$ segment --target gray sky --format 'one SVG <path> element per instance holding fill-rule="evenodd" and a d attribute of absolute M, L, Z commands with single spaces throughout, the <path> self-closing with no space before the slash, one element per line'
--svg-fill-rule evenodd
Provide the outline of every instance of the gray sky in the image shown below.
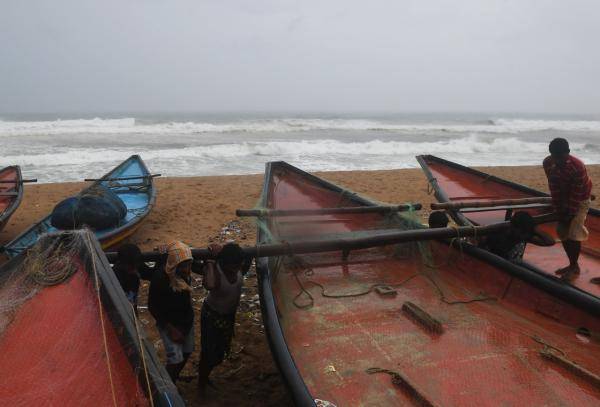
<path fill-rule="evenodd" d="M 361 0 L 265 0 L 10 0 L 0 3 L 0 112 L 217 111 L 470 111 L 600 113 L 600 2 L 596 0 L 505 0 L 463 0 L 445 1 Z"/>

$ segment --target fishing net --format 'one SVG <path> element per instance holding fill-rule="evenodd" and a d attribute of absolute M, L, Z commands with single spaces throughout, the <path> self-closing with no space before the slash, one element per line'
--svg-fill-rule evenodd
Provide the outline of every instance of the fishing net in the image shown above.
<path fill-rule="evenodd" d="M 461 237 L 450 240 L 448 246 L 438 242 L 428 241 L 409 242 L 342 253 L 332 256 L 332 252 L 274 257 L 269 259 L 271 278 L 276 281 L 281 271 L 292 275 L 298 291 L 290 300 L 296 308 L 309 309 L 315 304 L 315 296 L 325 299 L 355 298 L 375 293 L 393 295 L 395 289 L 404 285 L 416 278 L 428 280 L 433 290 L 442 302 L 452 304 L 491 299 L 480 293 L 466 293 L 457 297 L 449 294 L 439 278 L 439 269 L 444 268 L 460 269 L 463 257 L 461 241 Z M 391 210 L 377 213 L 269 217 L 268 208 L 260 204 L 255 207 L 261 214 L 256 221 L 264 243 L 290 243 L 308 240 L 351 239 L 407 230 L 423 228 L 421 213 L 407 202 L 408 210 L 400 212 Z M 312 180 L 284 176 L 276 178 L 271 190 L 271 205 L 279 209 L 308 207 L 333 208 L 376 205 L 385 206 L 387 204 L 364 200 L 351 191 L 341 189 L 337 192 L 317 184 Z M 320 277 L 331 271 L 332 267 L 341 267 L 345 274 L 337 278 Z M 398 273 L 390 273 L 389 267 L 406 269 Z M 304 195 L 294 196 L 298 191 L 302 191 Z M 375 270 L 387 268 L 384 273 Z M 389 261 L 397 261 L 393 266 Z M 362 270 L 359 274 L 352 270 Z"/>
<path fill-rule="evenodd" d="M 118 195 L 109 188 L 99 185 L 94 185 L 75 197 L 71 197 L 64 200 L 57 204 L 51 215 L 51 224 L 55 227 L 63 230 L 78 229 L 85 225 L 95 230 L 100 230 L 118 226 L 125 217 L 127 213 L 127 207 Z"/>
<path fill-rule="evenodd" d="M 0 344 L 0 399 L 4 405 L 118 405 L 144 406 L 152 403 L 145 394 L 150 394 L 144 361 L 131 356 L 141 350 L 141 337 L 131 338 L 123 334 L 123 328 L 117 325 L 119 315 L 99 275 L 106 272 L 99 263 L 90 231 L 80 230 L 53 235 L 44 235 L 29 251 L 25 258 L 15 258 L 4 266 L 0 275 Z"/>
<path fill-rule="evenodd" d="M 9 268 L 0 277 L 0 336 L 14 317 L 15 311 L 25 302 L 30 299 L 46 286 L 50 286 L 63 283 L 78 270 L 81 257 L 86 253 L 84 240 L 76 237 L 81 233 L 73 232 L 60 237 L 44 235 L 30 250 L 25 259 L 19 264 Z"/>

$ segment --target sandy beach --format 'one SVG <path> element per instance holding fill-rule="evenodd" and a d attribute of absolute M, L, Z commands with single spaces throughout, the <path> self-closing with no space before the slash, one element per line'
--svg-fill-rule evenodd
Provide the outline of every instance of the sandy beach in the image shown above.
<path fill-rule="evenodd" d="M 139 244 L 143 249 L 150 250 L 158 243 L 177 238 L 195 246 L 202 246 L 226 224 L 236 218 L 235 213 L 236 208 L 251 208 L 255 206 L 261 191 L 263 174 L 251 175 L 195 177 L 158 178 L 156 182 L 158 189 L 157 205 L 146 221 L 131 239 L 133 243 Z M 426 179 L 420 169 L 402 169 L 398 170 L 322 172 L 314 173 L 335 183 L 376 200 L 390 203 L 421 202 L 425 208 L 436 199 L 428 193 Z M 50 212 L 57 202 L 79 191 L 87 184 L 78 182 L 56 184 L 26 185 L 23 202 L 0 235 L 0 243 L 9 241 L 30 225 Z M 547 192 L 547 182 L 541 166 L 525 166 L 521 167 L 479 167 L 484 171 Z M 587 165 L 588 171 L 594 183 L 593 193 L 600 197 L 600 165 Z M 256 233 L 252 230 L 241 243 L 253 244 Z M 600 207 L 600 198 L 592 203 L 592 207 Z M 252 223 L 243 219 L 243 224 L 252 229 Z M 428 210 L 423 210 L 424 217 Z"/>
<path fill-rule="evenodd" d="M 145 250 L 150 250 L 160 243 L 178 239 L 194 246 L 204 246 L 210 241 L 221 241 L 234 237 L 243 245 L 252 245 L 255 240 L 255 229 L 251 220 L 235 218 L 235 208 L 253 208 L 259 198 L 263 176 L 257 175 L 167 178 L 156 180 L 158 191 L 157 205 L 143 225 L 129 241 L 138 244 Z M 269 352 L 260 321 L 260 313 L 256 305 L 256 281 L 252 274 L 246 281 L 245 299 L 239 312 L 232 356 L 214 372 L 214 382 L 219 390 L 212 393 L 209 405 L 281 406 L 291 404 Z M 379 201 L 388 203 L 421 202 L 425 208 L 436 199 L 428 193 L 426 178 L 420 169 L 337 172 L 316 173 L 344 187 Z M 63 198 L 76 193 L 84 187 L 84 182 L 55 184 L 26 185 L 22 204 L 0 235 L 0 244 L 10 241 L 27 227 L 44 216 Z M 485 167 L 483 171 L 542 190 L 547 191 L 546 179 L 541 166 L 522 167 Z M 154 329 L 152 318 L 146 310 L 142 308 L 140 318 L 157 350 L 162 356 L 162 348 Z M 202 402 L 195 395 L 195 380 L 179 383 L 180 392 L 190 405 L 198 405 Z M 594 194 L 600 197 L 600 165 L 589 165 L 588 170 L 594 184 Z M 196 324 L 198 345 L 191 361 L 183 372 L 183 376 L 194 376 L 199 347 L 199 324 Z M 205 292 L 200 289 L 193 296 L 198 311 Z M 591 205 L 600 208 L 600 198 Z M 428 210 L 421 212 L 426 219 Z M 144 295 L 140 305 L 145 306 Z"/>

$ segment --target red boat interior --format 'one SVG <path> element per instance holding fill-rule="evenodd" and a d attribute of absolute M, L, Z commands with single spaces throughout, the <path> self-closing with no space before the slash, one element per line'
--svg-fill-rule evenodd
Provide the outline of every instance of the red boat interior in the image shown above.
<path fill-rule="evenodd" d="M 269 260 L 278 315 L 289 351 L 312 396 L 342 406 L 368 405 L 377 406 L 417 404 L 430 405 L 597 405 L 600 401 L 600 389 L 592 376 L 600 374 L 600 321 L 596 317 L 558 299 L 499 269 L 437 242 L 420 246 L 409 244 L 398 247 L 376 248 L 351 252 L 347 260 L 342 260 L 342 252 L 302 255 Z M 337 192 L 286 167 L 273 167 L 269 181 L 267 206 L 272 209 L 315 208 L 362 205 L 349 194 Z M 268 225 L 273 241 L 283 241 L 321 235 L 355 232 L 394 226 L 392 220 L 379 213 L 292 218 L 272 218 Z M 576 366 L 586 370 L 587 375 L 567 367 Z M 395 385 L 387 372 L 395 372 Z M 382 289 L 373 288 L 376 284 L 389 286 Z"/>
<path fill-rule="evenodd" d="M 103 306 L 103 314 L 101 319 L 98 296 L 87 272 L 81 268 L 66 283 L 41 289 L 36 295 L 18 307 L 8 321 L 2 321 L 2 327 L 9 322 L 0 337 L 0 399 L 7 405 L 26 405 L 79 406 L 86 405 L 109 406 L 145 406 L 149 403 L 137 379 L 136 372 L 130 363 Z"/>
<path fill-rule="evenodd" d="M 447 165 L 437 160 L 426 159 L 427 164 L 433 176 L 451 201 L 463 201 L 471 199 L 483 200 L 492 199 L 528 198 L 536 196 L 490 178 Z M 600 277 L 600 216 L 588 214 L 586 225 L 590 233 L 588 241 L 584 242 L 579 262 L 582 272 L 571 282 L 575 286 L 596 296 L 600 296 L 600 285 L 590 283 L 590 279 L 594 277 Z M 568 259 L 559 241 L 553 247 L 541 247 L 529 244 L 523 259 L 552 276 L 557 269 L 568 265 Z M 474 224 L 485 225 L 503 221 L 506 211 L 489 211 L 483 212 L 463 213 Z M 541 229 L 549 233 L 556 238 L 556 223 L 544 224 Z M 533 209 L 528 211 L 534 215 L 548 212 L 548 210 Z"/>
<path fill-rule="evenodd" d="M 5 169 L 0 171 L 0 181 L 16 181 L 13 183 L 0 183 L 0 225 L 1 223 L 1 218 L 4 212 L 9 208 L 16 198 L 16 193 L 18 190 L 19 184 L 17 183 L 18 179 L 18 172 L 16 168 L 12 167 L 9 167 Z"/>

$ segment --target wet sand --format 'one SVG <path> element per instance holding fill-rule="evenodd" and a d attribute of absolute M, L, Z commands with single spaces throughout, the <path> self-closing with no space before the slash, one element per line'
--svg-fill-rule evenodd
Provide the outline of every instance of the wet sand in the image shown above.
<path fill-rule="evenodd" d="M 142 226 L 128 241 L 141 245 L 143 250 L 150 250 L 160 243 L 178 239 L 194 246 L 204 246 L 210 241 L 222 241 L 234 238 L 242 245 L 254 243 L 256 230 L 251 220 L 235 218 L 235 208 L 254 208 L 261 190 L 263 175 L 230 176 L 156 179 L 158 194 L 157 205 Z M 260 313 L 257 304 L 256 278 L 252 273 L 246 280 L 246 287 L 237 320 L 237 324 L 231 357 L 215 370 L 213 380 L 218 389 L 209 391 L 209 400 L 200 400 L 195 393 L 195 365 L 198 358 L 200 333 L 196 323 L 196 350 L 182 375 L 191 377 L 192 381 L 179 383 L 180 392 L 190 405 L 206 405 L 283 406 L 291 403 L 271 357 L 261 324 Z M 420 168 L 403 170 L 336 172 L 316 173 L 335 183 L 376 200 L 389 203 L 421 202 L 425 208 L 436 199 L 428 193 L 426 178 Z M 44 216 L 62 199 L 76 193 L 84 187 L 85 183 L 63 183 L 58 184 L 26 185 L 25 194 L 22 204 L 0 235 L 0 244 L 10 241 L 27 227 Z M 499 167 L 481 168 L 486 172 L 542 190 L 547 191 L 546 179 L 541 166 L 533 167 Z M 140 311 L 140 319 L 161 357 L 164 353 L 156 332 L 152 318 L 143 307 Z M 594 194 L 600 197 L 600 165 L 587 166 L 594 185 Z M 199 288 L 194 294 L 195 307 L 199 311 L 205 292 Z M 143 283 L 140 305 L 144 307 L 147 283 Z M 600 209 L 600 198 L 591 205 Z M 426 219 L 428 210 L 421 212 Z"/>

